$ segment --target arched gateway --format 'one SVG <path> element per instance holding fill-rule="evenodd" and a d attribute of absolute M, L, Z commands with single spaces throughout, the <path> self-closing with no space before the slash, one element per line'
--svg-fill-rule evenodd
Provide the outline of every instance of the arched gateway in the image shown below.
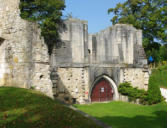
<path fill-rule="evenodd" d="M 91 92 L 90 96 L 91 102 L 102 102 L 116 100 L 118 99 L 118 92 L 117 87 L 113 80 L 109 77 L 104 75 L 99 77 L 93 82 L 90 92 Z"/>

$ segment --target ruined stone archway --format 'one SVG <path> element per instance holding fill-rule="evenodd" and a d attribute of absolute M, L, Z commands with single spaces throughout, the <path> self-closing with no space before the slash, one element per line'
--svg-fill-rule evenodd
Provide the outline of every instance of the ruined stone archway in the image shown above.
<path fill-rule="evenodd" d="M 109 84 L 113 91 L 113 95 L 112 100 L 118 100 L 119 98 L 118 90 L 117 86 L 113 80 L 109 77 L 105 75 L 101 75 L 103 76 L 99 76 L 92 84 L 91 88 L 90 89 L 89 98 L 92 103 L 91 99 L 92 101 L 91 97 L 93 90 L 97 83 L 102 80 L 108 81 Z"/>

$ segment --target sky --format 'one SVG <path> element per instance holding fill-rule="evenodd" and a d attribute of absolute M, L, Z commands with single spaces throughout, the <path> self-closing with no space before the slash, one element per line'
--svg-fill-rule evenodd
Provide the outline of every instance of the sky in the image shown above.
<path fill-rule="evenodd" d="M 108 27 L 108 26 L 112 26 L 112 24 L 110 20 L 111 19 L 113 15 L 112 14 L 108 14 L 108 9 L 111 8 L 116 7 L 116 3 L 117 5 L 120 1 L 122 3 L 126 1 L 124 0 L 66 0 L 66 8 L 63 13 L 65 14 L 63 15 L 72 14 L 72 15 L 74 18 L 78 18 L 82 20 L 87 20 L 88 22 L 88 32 L 91 33 L 95 33 Z"/>

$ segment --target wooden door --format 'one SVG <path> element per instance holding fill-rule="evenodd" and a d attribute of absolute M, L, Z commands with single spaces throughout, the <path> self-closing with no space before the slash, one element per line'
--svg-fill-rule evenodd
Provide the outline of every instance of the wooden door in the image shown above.
<path fill-rule="evenodd" d="M 96 85 L 94 85 L 91 96 L 91 101 L 94 102 L 98 102 L 111 101 L 113 98 L 113 91 L 111 87 L 109 82 L 104 79 L 100 80 L 99 83 L 98 81 Z"/>

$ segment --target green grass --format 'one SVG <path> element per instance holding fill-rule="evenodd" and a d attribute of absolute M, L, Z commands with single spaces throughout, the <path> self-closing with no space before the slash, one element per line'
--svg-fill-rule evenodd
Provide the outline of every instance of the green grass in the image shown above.
<path fill-rule="evenodd" d="M 44 95 L 38 92 L 31 90 L 9 87 L 0 87 L 0 128 L 100 128 L 90 120 L 84 117 L 72 110 L 56 102 Z"/>
<path fill-rule="evenodd" d="M 113 127 L 111 128 L 167 128 L 167 103 L 163 103 L 151 106 L 145 106 L 128 103 L 122 102 L 111 102 L 109 103 L 99 103 L 88 105 L 75 105 L 76 107 L 82 111 L 87 113 L 93 116 L 107 124 L 111 126 Z"/>
<path fill-rule="evenodd" d="M 164 66 L 160 66 L 156 69 L 153 69 L 152 74 L 152 76 L 155 76 L 156 80 L 154 80 L 154 83 L 158 84 L 161 88 L 162 87 L 167 88 L 167 65 L 162 65 Z"/>

